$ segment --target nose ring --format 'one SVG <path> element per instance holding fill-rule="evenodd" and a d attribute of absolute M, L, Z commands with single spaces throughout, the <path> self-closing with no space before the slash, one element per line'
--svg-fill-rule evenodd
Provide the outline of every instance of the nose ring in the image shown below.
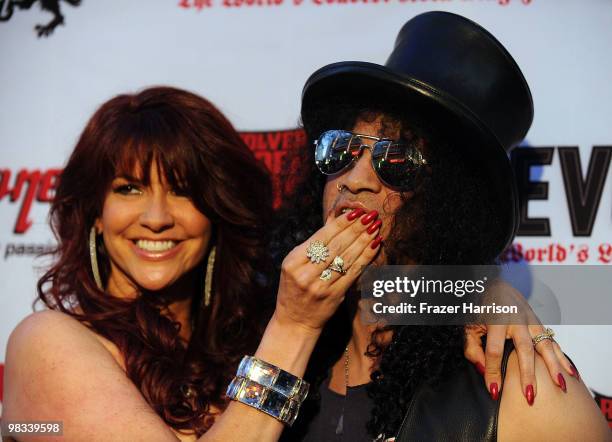
<path fill-rule="evenodd" d="M 346 187 L 345 185 L 337 183 L 336 186 L 337 189 L 339 193 L 342 193 L 343 191 Z"/>

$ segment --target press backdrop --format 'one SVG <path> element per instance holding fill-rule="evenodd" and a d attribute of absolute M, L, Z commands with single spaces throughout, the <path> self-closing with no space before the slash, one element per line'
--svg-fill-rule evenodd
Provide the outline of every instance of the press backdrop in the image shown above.
<path fill-rule="evenodd" d="M 0 379 L 8 335 L 18 322 L 32 311 L 36 279 L 46 262 L 33 257 L 54 243 L 46 223 L 49 204 L 58 175 L 86 120 L 102 102 L 117 94 L 162 84 L 189 89 L 212 100 L 222 109 L 273 173 L 278 172 L 283 154 L 303 141 L 298 121 L 301 88 L 310 73 L 327 63 L 344 60 L 359 60 L 384 63 L 402 24 L 414 15 L 430 10 L 445 10 L 465 15 L 489 29 L 513 54 L 532 88 L 536 111 L 533 126 L 514 160 L 528 203 L 524 205 L 519 236 L 507 258 L 522 265 L 550 264 L 610 265 L 612 258 L 612 182 L 609 167 L 612 149 L 612 56 L 612 3 L 608 0 L 281 0 L 83 0 L 77 7 L 66 1 L 55 2 L 64 24 L 56 12 L 42 9 L 38 0 L 28 9 L 20 9 L 18 0 L 0 0 Z M 557 326 L 558 341 L 573 358 L 608 419 L 612 422 L 612 326 Z"/>

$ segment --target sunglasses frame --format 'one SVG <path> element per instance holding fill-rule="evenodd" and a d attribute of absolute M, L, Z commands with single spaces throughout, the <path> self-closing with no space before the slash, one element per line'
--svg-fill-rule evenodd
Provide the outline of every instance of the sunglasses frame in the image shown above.
<path fill-rule="evenodd" d="M 371 164 L 374 171 L 379 179 L 388 186 L 397 188 L 398 186 L 388 182 L 382 178 L 375 164 L 374 150 L 376 145 L 381 142 L 390 142 L 386 147 L 382 161 L 386 161 L 389 151 L 389 147 L 396 145 L 407 145 L 391 138 L 379 137 L 357 133 L 347 130 L 333 129 L 325 131 L 314 141 L 315 151 L 315 162 L 320 172 L 325 175 L 330 176 L 340 173 L 350 167 L 356 161 L 360 158 L 364 149 L 370 150 L 371 156 Z M 345 152 L 349 151 L 352 142 L 354 138 L 363 139 L 368 139 L 376 142 L 371 145 L 360 143 L 355 155 L 351 155 L 352 157 L 349 162 L 337 171 L 330 173 L 325 172 L 321 169 L 320 162 L 316 160 L 316 153 L 319 146 L 319 142 L 325 134 L 331 132 L 338 132 L 338 135 L 343 134 L 350 135 Z M 422 167 L 428 164 L 421 151 L 413 147 L 416 158 L 412 158 L 417 171 Z M 330 149 L 334 149 L 341 136 L 336 136 Z"/>

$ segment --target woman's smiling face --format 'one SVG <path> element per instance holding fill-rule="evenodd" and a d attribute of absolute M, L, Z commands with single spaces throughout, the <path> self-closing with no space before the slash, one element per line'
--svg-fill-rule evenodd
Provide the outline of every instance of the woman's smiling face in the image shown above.
<path fill-rule="evenodd" d="M 103 204 L 102 214 L 96 221 L 95 226 L 98 234 L 102 234 L 106 251 L 110 262 L 110 273 L 106 289 L 115 296 L 132 297 L 140 290 L 155 291 L 169 287 L 203 261 L 211 237 L 212 227 L 210 220 L 197 209 L 190 198 L 174 191 L 165 180 L 154 160 L 151 165 L 149 184 L 145 185 L 140 178 L 143 174 L 139 173 L 134 177 L 117 176 L 112 182 Z"/>

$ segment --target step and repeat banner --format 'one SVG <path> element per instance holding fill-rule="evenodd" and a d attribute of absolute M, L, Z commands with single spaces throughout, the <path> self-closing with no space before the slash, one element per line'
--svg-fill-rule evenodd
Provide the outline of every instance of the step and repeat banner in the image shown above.
<path fill-rule="evenodd" d="M 298 121 L 301 90 L 306 78 L 320 66 L 336 61 L 357 60 L 384 63 L 403 23 L 415 15 L 430 10 L 444 10 L 464 15 L 489 29 L 513 54 L 531 86 L 535 105 L 535 121 L 522 147 L 512 156 L 524 201 L 519 235 L 503 259 L 515 265 L 612 265 L 612 181 L 609 168 L 612 155 L 612 3 L 608 0 L 91 0 L 0 0 L 0 380 L 8 336 L 17 323 L 32 311 L 36 280 L 49 261 L 35 257 L 54 246 L 46 216 L 61 169 L 88 118 L 102 102 L 117 94 L 155 85 L 170 85 L 194 91 L 216 103 L 242 133 L 244 139 L 274 174 L 279 172 L 285 152 L 305 143 Z M 612 420 L 612 325 L 557 325 L 557 339 L 574 360 L 608 420 Z"/>

